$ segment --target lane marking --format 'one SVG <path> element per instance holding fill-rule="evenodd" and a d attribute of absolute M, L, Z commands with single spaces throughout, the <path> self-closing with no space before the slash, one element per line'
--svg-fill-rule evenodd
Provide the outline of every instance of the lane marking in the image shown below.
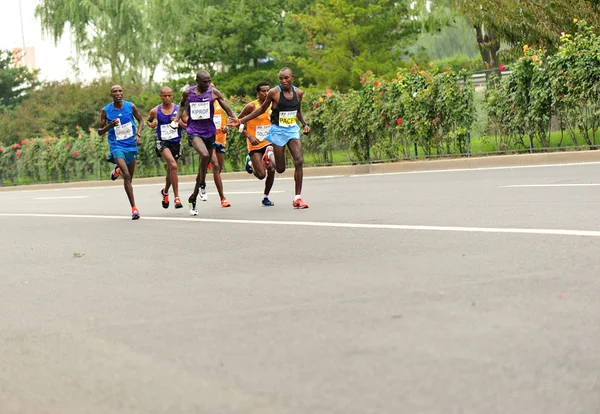
<path fill-rule="evenodd" d="M 141 220 L 162 221 L 171 221 L 213 223 L 236 224 L 289 226 L 308 227 L 315 227 L 380 230 L 421 231 L 454 232 L 477 233 L 514 234 L 568 236 L 600 238 L 600 230 L 543 229 L 529 228 L 507 228 L 485 227 L 440 226 L 420 225 L 374 224 L 360 223 L 328 222 L 288 221 L 262 220 L 220 219 L 184 217 L 168 217 L 142 216 Z M 92 219 L 127 220 L 132 218 L 125 216 L 103 215 L 48 214 L 37 213 L 0 213 L 0 217 L 59 218 Z"/>
<path fill-rule="evenodd" d="M 572 183 L 570 184 L 526 184 L 512 185 L 508 185 L 500 186 L 500 188 L 521 188 L 554 187 L 589 187 L 600 186 L 600 183 Z"/>
<path fill-rule="evenodd" d="M 87 196 L 58 196 L 56 197 L 38 197 L 33 199 L 38 200 L 54 200 L 73 199 L 84 199 L 89 197 Z"/>
<path fill-rule="evenodd" d="M 495 167 L 481 167 L 469 168 L 447 169 L 412 171 L 407 171 L 384 173 L 370 173 L 349 175 L 351 178 L 375 176 L 388 176 L 408 174 L 422 174 L 441 173 L 456 172 L 479 171 L 488 171 L 499 170 L 516 169 L 539 168 L 564 167 L 573 166 L 600 165 L 600 162 L 583 162 L 579 163 L 570 163 L 550 164 L 528 165 L 503 166 Z"/>
<path fill-rule="evenodd" d="M 234 194 L 232 195 L 241 195 L 254 194 L 252 195 L 259 194 L 264 194 L 264 191 L 228 191 L 227 190 L 226 195 Z M 270 194 L 279 193 L 283 193 L 286 191 L 284 190 L 278 190 L 274 191 L 270 191 L 269 195 Z M 208 195 L 216 195 L 219 193 L 217 192 L 207 192 Z"/>

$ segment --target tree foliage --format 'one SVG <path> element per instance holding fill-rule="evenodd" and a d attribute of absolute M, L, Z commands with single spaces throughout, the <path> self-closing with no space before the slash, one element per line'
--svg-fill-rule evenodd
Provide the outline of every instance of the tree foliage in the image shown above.
<path fill-rule="evenodd" d="M 523 44 L 529 44 L 542 45 L 551 52 L 556 51 L 560 43 L 561 32 L 569 32 L 575 29 L 575 21 L 584 19 L 596 27 L 600 27 L 600 2 L 596 0 L 541 0 L 537 1 L 523 0 L 454 0 L 459 10 L 467 16 L 475 26 L 485 26 L 485 31 L 493 33 L 509 44 L 519 47 Z"/>
<path fill-rule="evenodd" d="M 31 73 L 27 67 L 14 67 L 12 53 L 5 49 L 0 52 L 0 110 L 4 107 L 11 107 L 19 103 L 26 93 L 34 87 L 37 83 L 35 79 L 36 73 Z"/>

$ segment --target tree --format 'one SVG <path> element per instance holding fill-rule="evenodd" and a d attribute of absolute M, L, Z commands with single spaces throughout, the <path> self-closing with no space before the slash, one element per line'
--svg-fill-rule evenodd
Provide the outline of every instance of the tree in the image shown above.
<path fill-rule="evenodd" d="M 149 33 L 153 33 L 154 21 L 161 21 L 161 17 L 156 14 L 156 0 L 119 0 L 105 1 L 55 0 L 42 0 L 36 9 L 36 16 L 40 18 L 42 28 L 57 41 L 63 36 L 67 27 L 74 40 L 77 51 L 83 53 L 90 64 L 101 72 L 106 66 L 110 67 L 112 81 L 139 80 L 144 69 L 148 71 L 148 76 L 151 80 L 155 70 L 162 57 L 158 50 L 162 46 L 159 38 L 150 38 Z M 162 2 L 164 10 L 169 10 L 169 1 Z"/>
<path fill-rule="evenodd" d="M 27 92 L 38 84 L 35 79 L 37 72 L 30 72 L 27 67 L 14 66 L 12 53 L 6 49 L 0 52 L 0 108 L 13 106 L 19 102 L 24 97 Z"/>
<path fill-rule="evenodd" d="M 537 1 L 523 0 L 455 0 L 456 6 L 469 18 L 477 32 L 478 41 L 483 50 L 489 50 L 490 55 L 486 57 L 482 52 L 483 58 L 495 63 L 494 54 L 498 49 L 500 39 L 517 48 L 524 44 L 531 44 L 542 45 L 552 53 L 558 49 L 561 33 L 573 31 L 577 20 L 585 20 L 600 28 L 600 2 L 596 0 L 541 0 Z"/>
<path fill-rule="evenodd" d="M 309 57 L 297 59 L 300 68 L 319 85 L 344 90 L 358 87 L 360 75 L 368 70 L 378 74 L 385 74 L 396 70 L 404 53 L 403 48 L 414 41 L 421 30 L 421 25 L 410 6 L 411 1 L 377 0 L 325 0 L 313 6 L 310 13 L 300 14 L 300 21 L 307 32 L 309 39 L 308 43 Z"/>

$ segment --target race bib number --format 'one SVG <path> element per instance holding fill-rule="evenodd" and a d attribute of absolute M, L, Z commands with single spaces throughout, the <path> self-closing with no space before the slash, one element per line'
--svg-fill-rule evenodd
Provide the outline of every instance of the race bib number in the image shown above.
<path fill-rule="evenodd" d="M 202 120 L 210 118 L 210 101 L 204 102 L 190 102 L 190 116 L 192 120 Z"/>
<path fill-rule="evenodd" d="M 269 133 L 270 127 L 270 125 L 261 125 L 256 127 L 256 138 L 260 141 L 264 141 L 267 137 Z"/>
<path fill-rule="evenodd" d="M 161 126 L 160 124 L 161 139 L 164 140 L 170 140 L 179 137 L 178 132 L 178 128 L 176 129 L 171 128 L 169 124 L 162 124 Z"/>
<path fill-rule="evenodd" d="M 292 125 L 296 125 L 296 121 L 297 111 L 281 111 L 279 114 L 279 126 L 288 128 L 294 126 Z"/>
<path fill-rule="evenodd" d="M 220 114 L 213 116 L 213 121 L 217 130 L 221 129 L 222 125 L 222 117 Z"/>
<path fill-rule="evenodd" d="M 133 137 L 133 125 L 130 121 L 128 123 L 120 125 L 115 126 L 114 129 L 117 142 L 118 141 L 127 139 Z"/>

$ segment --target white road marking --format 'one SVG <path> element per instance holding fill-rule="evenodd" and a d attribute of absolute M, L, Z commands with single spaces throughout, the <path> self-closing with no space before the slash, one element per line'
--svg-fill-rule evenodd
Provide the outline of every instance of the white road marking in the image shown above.
<path fill-rule="evenodd" d="M 39 200 L 54 200 L 73 199 L 84 199 L 89 197 L 87 196 L 58 196 L 56 197 L 38 197 L 34 199 Z"/>
<path fill-rule="evenodd" d="M 445 169 L 413 171 L 407 171 L 384 173 L 370 173 L 350 175 L 351 178 L 377 176 L 399 175 L 408 174 L 420 174 L 441 173 L 458 172 L 477 171 L 500 170 L 515 169 L 538 168 L 563 167 L 571 166 L 600 165 L 600 162 L 582 162 L 580 163 L 570 163 L 550 164 L 528 165 L 505 166 L 493 167 L 485 167 L 465 168 L 455 169 L 451 168 Z"/>
<path fill-rule="evenodd" d="M 226 195 L 232 195 L 230 194 L 236 195 L 259 194 L 263 195 L 265 191 L 226 191 Z M 283 193 L 286 191 L 282 190 L 278 190 L 276 191 L 271 191 L 270 194 L 279 193 Z M 215 192 L 207 192 L 208 195 L 216 195 L 219 193 Z"/>
<path fill-rule="evenodd" d="M 385 230 L 454 232 L 512 234 L 569 236 L 600 238 L 600 231 L 590 230 L 550 229 L 520 228 L 480 227 L 442 226 L 416 225 L 378 224 L 330 222 L 285 221 L 263 220 L 219 219 L 185 217 L 168 217 L 142 216 L 141 220 L 213 223 L 236 224 L 289 226 L 308 227 L 347 228 L 352 229 Z M 37 213 L 0 213 L 0 217 L 59 218 L 89 219 L 132 220 L 126 216 L 102 215 L 47 214 Z"/>
<path fill-rule="evenodd" d="M 548 187 L 589 187 L 600 186 L 600 183 L 573 183 L 569 184 L 568 183 L 564 184 L 528 184 L 508 185 L 500 186 L 500 188 L 527 188 Z"/>

